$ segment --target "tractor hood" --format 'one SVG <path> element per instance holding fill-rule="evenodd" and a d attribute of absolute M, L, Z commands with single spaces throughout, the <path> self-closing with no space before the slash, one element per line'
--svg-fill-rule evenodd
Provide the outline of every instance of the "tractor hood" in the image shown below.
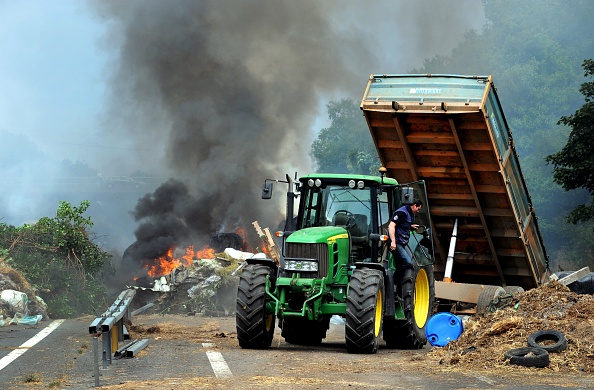
<path fill-rule="evenodd" d="M 287 239 L 286 243 L 326 243 L 330 241 L 342 238 L 343 239 L 348 239 L 348 234 L 345 228 L 333 226 L 326 226 L 322 227 L 312 227 L 299 230 L 291 234 Z"/>

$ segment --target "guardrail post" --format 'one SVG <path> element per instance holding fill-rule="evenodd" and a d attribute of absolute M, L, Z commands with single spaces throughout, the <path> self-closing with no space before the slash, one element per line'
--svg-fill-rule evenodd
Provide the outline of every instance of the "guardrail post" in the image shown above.
<path fill-rule="evenodd" d="M 102 342 L 104 354 L 104 364 L 106 360 L 110 365 L 112 363 L 111 358 L 111 331 L 107 332 L 107 337 L 105 337 L 105 332 L 104 334 Z"/>
<path fill-rule="evenodd" d="M 132 300 L 136 292 L 133 290 L 124 290 L 109 308 L 101 317 L 97 317 L 89 326 L 89 332 L 93 337 L 93 345 L 95 380 L 95 386 L 99 386 L 99 365 L 98 358 L 99 352 L 98 337 L 102 335 L 102 353 L 103 369 L 107 370 L 107 364 L 112 364 L 112 351 L 117 351 L 119 341 L 123 341 L 125 336 L 124 325 L 124 317 L 131 317 L 130 306 Z"/>
<path fill-rule="evenodd" d="M 93 348 L 94 366 L 95 386 L 95 387 L 99 387 L 100 386 L 99 379 L 99 373 L 98 344 L 98 335 L 94 335 L 93 338 Z"/>

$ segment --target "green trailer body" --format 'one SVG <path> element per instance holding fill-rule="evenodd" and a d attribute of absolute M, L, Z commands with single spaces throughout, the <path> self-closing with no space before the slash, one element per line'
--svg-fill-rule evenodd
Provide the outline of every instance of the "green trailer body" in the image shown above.
<path fill-rule="evenodd" d="M 425 180 L 436 247 L 435 278 L 444 277 L 454 223 L 457 218 L 458 225 L 452 273 L 452 278 L 455 282 L 502 286 L 519 286 L 525 289 L 536 287 L 548 278 L 548 260 L 533 206 L 520 167 L 511 132 L 506 121 L 491 76 L 429 75 L 370 75 L 361 106 L 382 163 L 388 170 L 388 175 L 402 182 Z"/>

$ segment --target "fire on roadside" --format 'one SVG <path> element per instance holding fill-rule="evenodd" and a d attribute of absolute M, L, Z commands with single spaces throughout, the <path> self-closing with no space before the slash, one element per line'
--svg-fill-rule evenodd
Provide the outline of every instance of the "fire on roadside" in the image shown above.
<path fill-rule="evenodd" d="M 194 247 L 191 245 L 184 249 L 183 254 L 176 256 L 174 255 L 175 249 L 174 247 L 169 248 L 166 254 L 156 258 L 151 262 L 146 264 L 147 272 L 149 276 L 154 278 L 171 273 L 175 269 L 182 265 L 185 266 L 189 266 L 193 264 L 194 259 L 199 258 L 215 258 L 215 253 L 214 249 L 204 245 L 204 248 L 198 251 L 194 251 Z"/>
<path fill-rule="evenodd" d="M 146 268 L 149 276 L 154 278 L 170 274 L 174 270 L 180 266 L 188 266 L 192 265 L 195 259 L 213 259 L 216 257 L 214 248 L 208 245 L 204 245 L 200 250 L 195 250 L 192 244 L 183 250 L 183 251 L 175 247 L 170 247 L 164 255 L 155 258 L 151 260 L 144 261 L 144 268 Z M 247 246 L 245 229 L 241 228 L 234 233 L 239 236 L 243 242 L 241 248 L 245 250 Z"/>

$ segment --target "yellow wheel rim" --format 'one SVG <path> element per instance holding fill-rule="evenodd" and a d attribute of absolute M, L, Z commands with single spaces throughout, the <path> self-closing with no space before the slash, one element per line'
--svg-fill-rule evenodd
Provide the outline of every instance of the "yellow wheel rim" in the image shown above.
<path fill-rule="evenodd" d="M 429 313 L 429 282 L 426 271 L 424 269 L 420 269 L 416 277 L 415 283 L 414 294 L 414 314 L 415 322 L 418 328 L 422 328 L 425 324 Z"/>
<path fill-rule="evenodd" d="M 274 321 L 274 316 L 271 314 L 265 318 L 265 325 L 266 331 L 270 331 L 273 325 Z"/>
<path fill-rule="evenodd" d="M 383 313 L 383 295 L 382 290 L 379 290 L 377 296 L 375 309 L 374 328 L 374 333 L 376 337 L 379 335 L 380 331 Z"/>

